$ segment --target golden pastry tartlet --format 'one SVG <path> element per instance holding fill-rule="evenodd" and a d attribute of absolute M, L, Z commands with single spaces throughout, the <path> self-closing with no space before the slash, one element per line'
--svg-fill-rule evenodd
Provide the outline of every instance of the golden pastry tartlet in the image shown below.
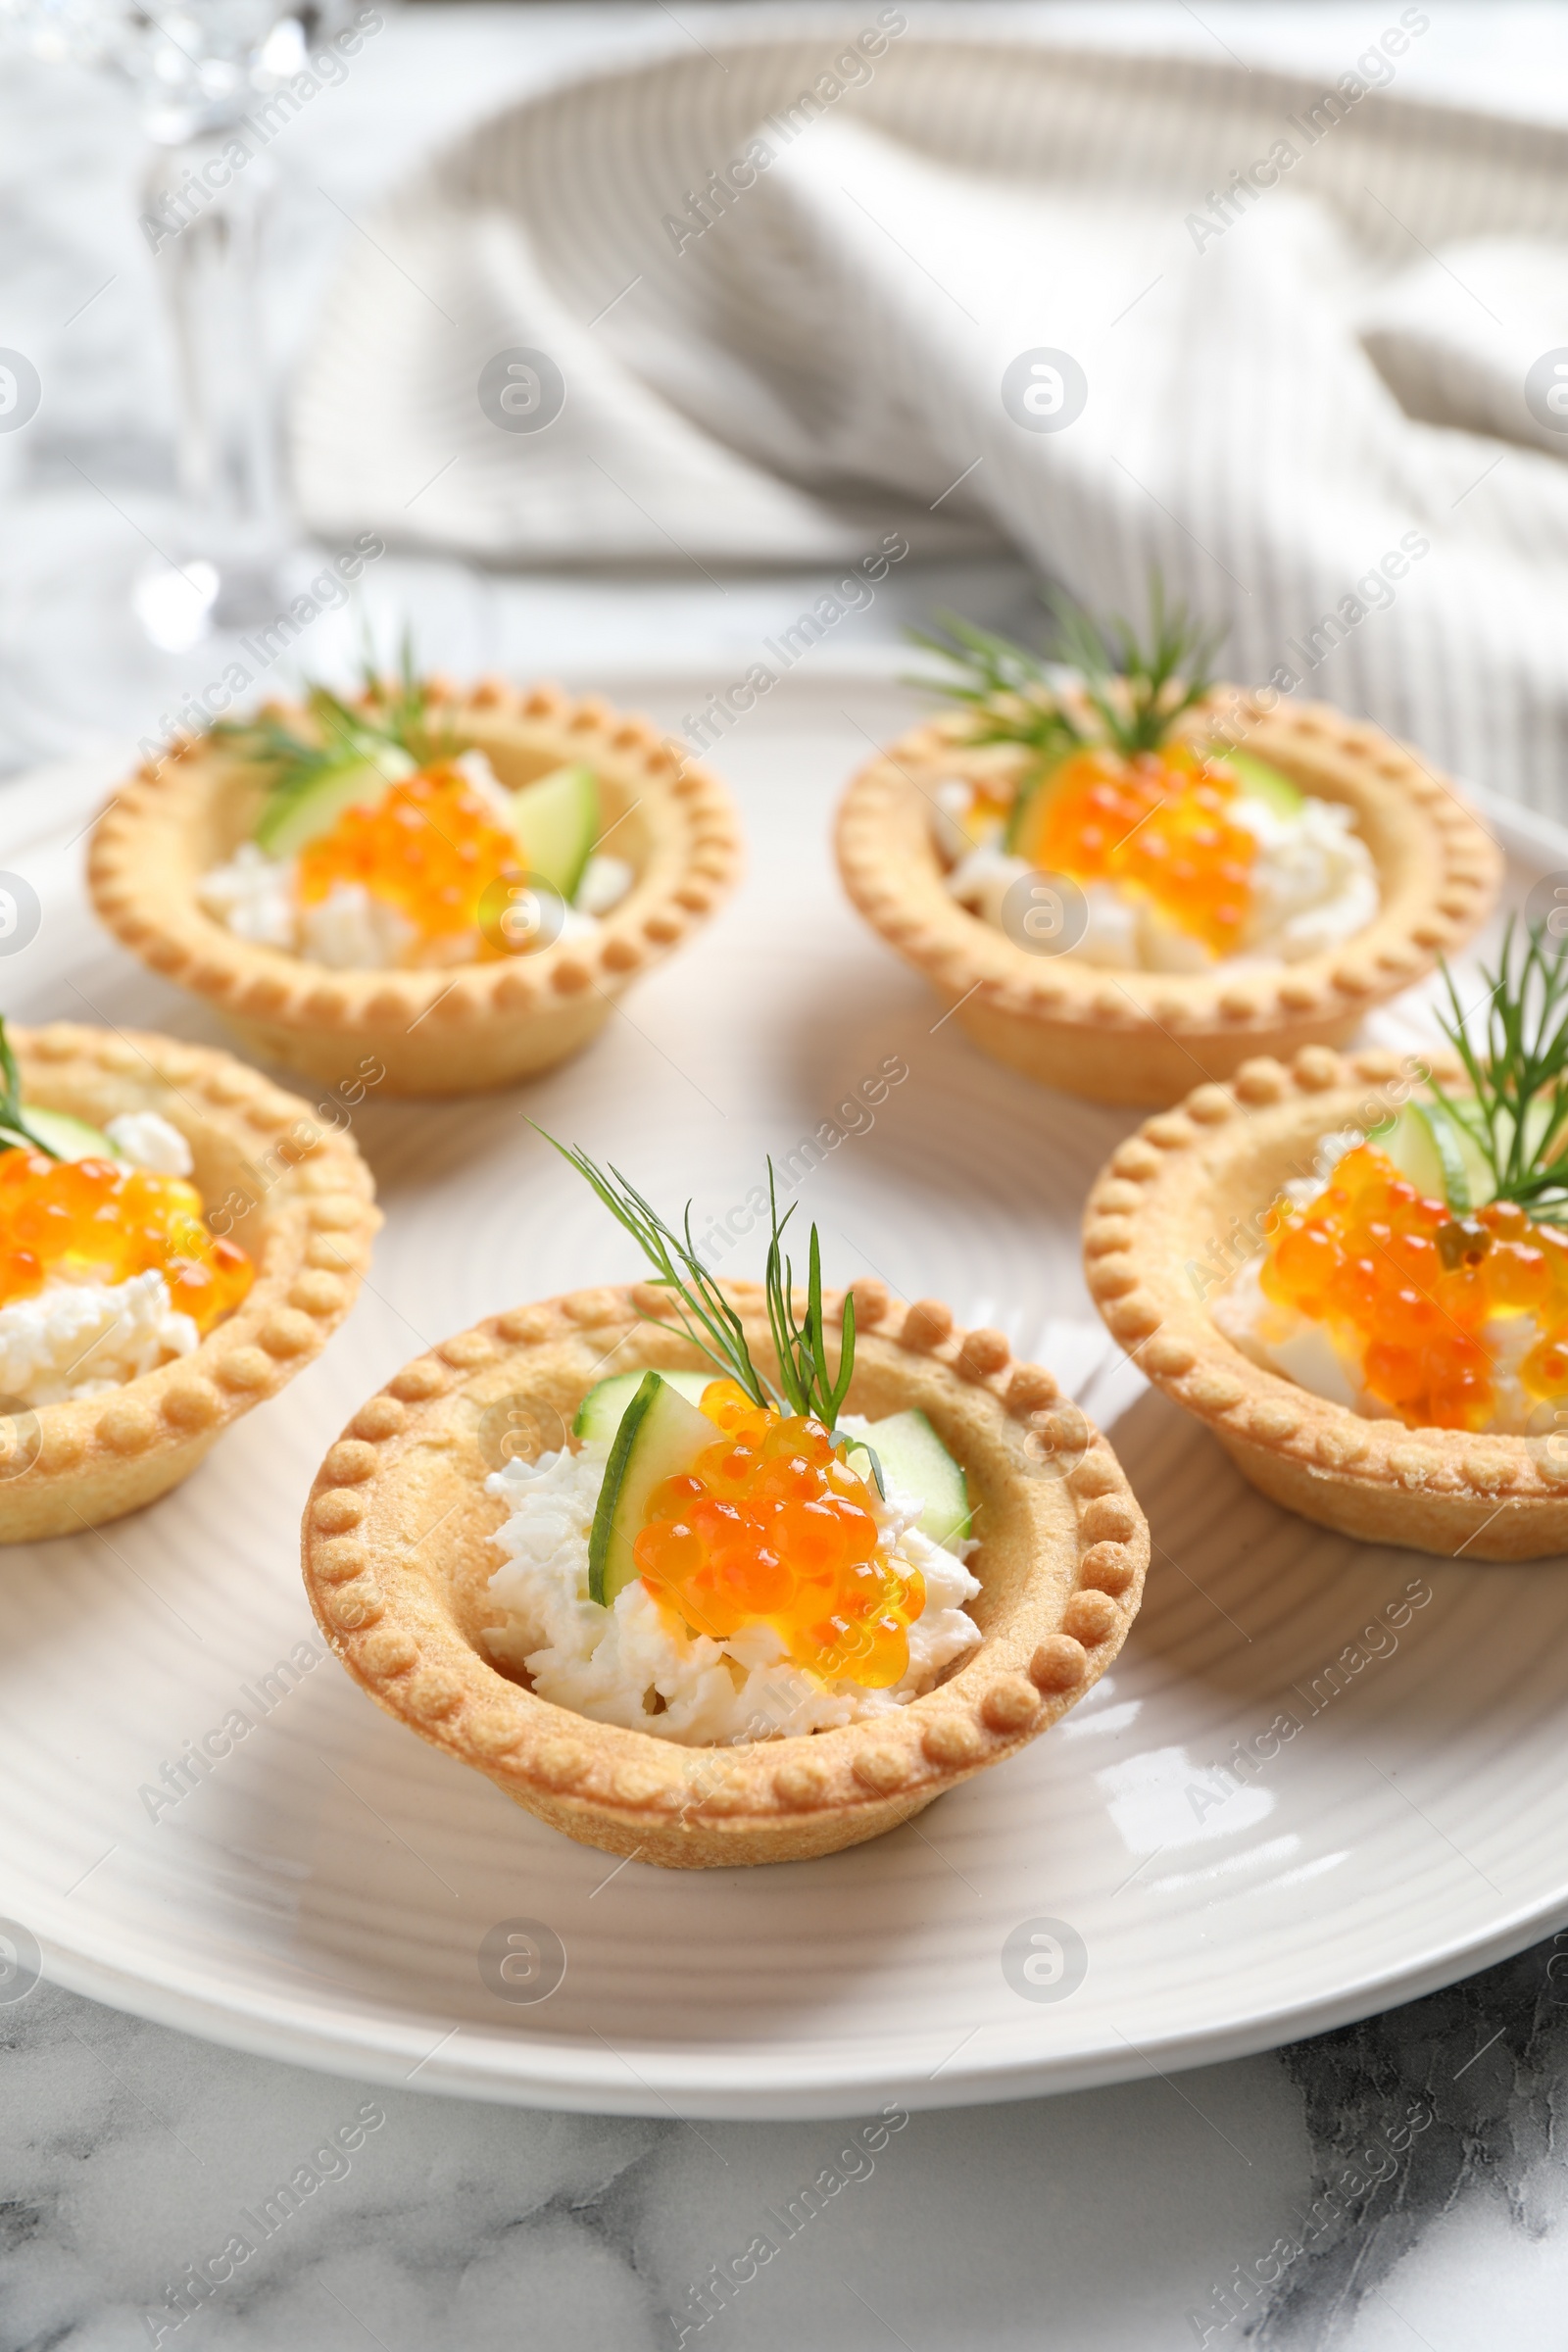
<path fill-rule="evenodd" d="M 251 728 L 218 728 L 137 771 L 109 801 L 91 836 L 87 877 L 98 915 L 147 964 L 213 1003 L 251 1051 L 332 1083 L 354 1074 L 368 1054 L 383 1064 L 390 1093 L 437 1096 L 505 1086 L 554 1066 L 588 1043 L 635 977 L 671 952 L 722 899 L 738 870 L 739 835 L 730 799 L 711 771 L 671 752 L 651 722 L 542 685 L 521 691 L 489 679 L 461 694 L 440 678 L 375 681 L 348 704 L 314 689 L 304 710 L 270 707 Z M 507 809 L 526 793 L 553 801 L 541 826 L 574 870 L 565 897 L 526 898 L 539 858 L 520 851 Z M 607 841 L 597 863 L 625 869 L 601 917 L 572 899 L 585 861 Z M 261 846 L 265 839 L 299 900 L 299 935 L 289 933 Z M 574 814 L 553 788 L 582 781 L 590 813 L 576 855 L 569 850 Z M 352 780 L 332 799 L 350 758 L 384 799 L 379 807 L 355 804 Z M 428 846 L 428 872 L 405 873 L 412 833 Z M 513 885 L 496 862 L 498 826 L 516 852 Z M 315 759 L 328 795 L 304 822 Z M 494 868 L 494 884 L 467 905 L 465 878 Z"/>
<path fill-rule="evenodd" d="M 307 1590 L 325 1636 L 352 1675 L 384 1709 L 555 1828 L 587 1844 L 673 1868 L 756 1864 L 822 1855 L 889 1832 L 956 1784 L 1016 1752 L 1077 1701 L 1116 1656 L 1141 1597 L 1149 1551 L 1147 1526 L 1109 1446 L 1059 1396 L 1049 1372 L 1013 1363 L 999 1332 L 958 1332 L 940 1303 L 892 1304 L 880 1283 L 854 1286 L 860 1336 L 848 1401 L 856 1413 L 921 1412 L 965 1471 L 978 1524 L 976 1642 L 960 1665 L 922 1696 L 838 1728 L 721 1745 L 686 1745 L 556 1705 L 491 1661 L 500 1609 L 490 1590 L 507 1504 L 486 1484 L 496 1456 L 484 1443 L 498 1416 L 533 1433 L 569 1428 L 591 1385 L 616 1374 L 699 1372 L 704 1358 L 671 1321 L 670 1292 L 658 1285 L 586 1290 L 497 1316 L 409 1365 L 362 1408 L 324 1461 L 304 1517 L 303 1559 Z M 760 1286 L 722 1285 L 759 1367 L 778 1371 Z M 843 1294 L 828 1296 L 826 1315 L 842 1327 Z"/>
<path fill-rule="evenodd" d="M 3 1398 L 5 1444 L 0 1464 L 0 1543 L 79 1532 L 143 1506 L 184 1479 L 228 1426 L 311 1362 L 351 1306 L 378 1220 L 370 1175 L 349 1137 L 323 1128 L 308 1105 L 221 1053 L 155 1035 L 54 1024 L 11 1033 L 25 1112 L 64 1155 L 53 1161 L 21 1146 L 0 1152 L 0 1247 L 7 1300 L 37 1298 L 41 1280 L 66 1261 L 59 1240 L 39 1238 L 66 1213 L 76 1221 L 68 1243 L 78 1271 L 102 1254 L 164 1230 L 126 1232 L 131 1215 L 163 1214 L 176 1245 L 165 1267 L 173 1303 L 191 1309 L 184 1350 L 135 1375 L 33 1405 L 17 1395 Z M 87 1129 L 159 1134 L 188 1149 L 191 1185 L 158 1178 L 72 1150 L 72 1128 L 84 1122 Z M 159 1188 L 187 1201 L 183 1239 L 156 1197 Z M 71 1371 L 94 1371 L 90 1346 Z M 110 1222 L 102 1240 L 92 1234 L 93 1214 Z M 227 1293 L 199 1300 L 216 1277 Z"/>
<path fill-rule="evenodd" d="M 1544 1402 L 1532 1427 L 1499 1431 L 1485 1424 L 1497 1403 L 1474 1337 L 1478 1318 L 1444 1287 L 1498 1279 L 1516 1319 L 1527 1292 L 1548 1291 L 1553 1276 L 1522 1243 L 1524 1218 L 1493 1203 L 1462 1215 L 1372 1156 L 1384 1139 L 1431 1120 L 1438 1092 L 1452 1100 L 1468 1075 L 1455 1054 L 1434 1049 L 1417 1065 L 1381 1050 L 1347 1057 L 1313 1045 L 1287 1066 L 1269 1057 L 1246 1062 L 1230 1085 L 1204 1084 L 1119 1146 L 1091 1192 L 1084 1225 L 1087 1280 L 1105 1323 L 1152 1382 L 1209 1427 L 1252 1485 L 1285 1507 L 1354 1538 L 1481 1561 L 1527 1560 L 1568 1549 L 1568 1415 Z M 1300 1377 L 1287 1377 L 1222 1329 L 1227 1296 L 1313 1222 L 1327 1230 L 1298 1239 L 1284 1270 L 1295 1283 L 1313 1248 L 1335 1254 L 1344 1317 L 1379 1337 L 1350 1375 L 1293 1307 L 1282 1308 L 1283 1353 L 1303 1335 L 1316 1353 L 1293 1357 Z M 1568 1357 L 1532 1373 L 1540 1392 L 1568 1396 Z M 1304 1385 L 1310 1376 L 1327 1388 L 1366 1379 L 1368 1411 Z M 1499 1357 L 1491 1368 L 1529 1412 L 1530 1397 Z M 1336 1251 L 1336 1215 L 1350 1245 Z M 1429 1412 L 1477 1426 L 1438 1425 Z M 1325 1137 L 1342 1152 L 1323 1164 Z M 1372 1226 L 1363 1223 L 1370 1182 Z"/>
<path fill-rule="evenodd" d="M 955 622 L 950 643 L 927 639 L 970 683 L 947 688 L 962 706 L 911 729 L 856 774 L 839 808 L 836 851 L 848 894 L 872 925 L 932 982 L 957 1021 L 988 1054 L 1039 1081 L 1096 1100 L 1131 1104 L 1169 1103 L 1200 1078 L 1225 1079 L 1249 1059 L 1348 1041 L 1369 1009 L 1415 982 L 1474 932 L 1493 905 L 1502 871 L 1499 851 L 1452 787 L 1404 745 L 1327 707 L 1181 678 L 1176 662 L 1205 651 L 1194 632 L 1156 604 L 1155 645 L 1145 652 L 1123 631 L 1123 672 L 1112 675 L 1081 621 L 1071 638 L 1084 682 L 1060 686 L 1023 650 Z"/>

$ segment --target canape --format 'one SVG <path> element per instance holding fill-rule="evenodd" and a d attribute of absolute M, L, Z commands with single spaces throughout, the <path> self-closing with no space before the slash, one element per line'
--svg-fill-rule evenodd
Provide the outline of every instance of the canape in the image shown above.
<path fill-rule="evenodd" d="M 1053 1725 L 1104 1673 L 1137 1611 L 1148 1560 L 1147 1526 L 1112 1452 L 1041 1367 L 1016 1363 L 997 1331 L 959 1332 L 939 1302 L 895 1305 L 877 1281 L 824 1295 L 812 1241 L 809 1288 L 797 1295 L 775 1232 L 766 1284 L 716 1284 L 631 1188 L 578 1159 L 660 1269 L 654 1282 L 582 1291 L 498 1315 L 408 1366 L 362 1408 L 324 1461 L 304 1518 L 304 1577 L 322 1631 L 350 1672 L 381 1706 L 558 1830 L 587 1844 L 672 1868 L 759 1864 L 826 1854 L 883 1834 Z"/>
<path fill-rule="evenodd" d="M 597 1034 L 630 981 L 673 950 L 724 895 L 736 872 L 739 835 L 726 791 L 707 768 L 670 751 L 649 721 L 541 686 L 522 691 L 485 680 L 466 692 L 408 672 L 395 683 L 368 674 L 364 692 L 348 703 L 318 687 L 301 710 L 270 706 L 257 721 L 185 741 L 118 789 L 97 821 L 88 858 L 89 886 L 101 919 L 151 966 L 211 1001 L 252 1051 L 333 1083 L 374 1054 L 391 1093 L 441 1095 L 502 1086 L 559 1064 Z"/>
<path fill-rule="evenodd" d="M 1068 633 L 1071 674 L 959 622 L 928 644 L 955 663 L 957 707 L 909 731 L 858 772 L 841 804 L 838 862 L 852 900 L 900 954 L 924 971 L 977 1045 L 1029 1077 L 1101 1102 L 1168 1104 L 1200 1078 L 1228 1078 L 1247 1060 L 1348 1040 L 1370 1008 L 1407 987 L 1473 933 L 1493 905 L 1502 869 L 1496 846 L 1448 780 L 1374 726 L 1320 705 L 1207 682 L 1203 642 L 1156 601 L 1152 644 L 1076 621 Z"/>
<path fill-rule="evenodd" d="M 351 1305 L 378 1218 L 369 1174 L 349 1137 L 322 1127 L 310 1107 L 226 1055 L 154 1035 L 55 1024 L 0 1037 L 0 1543 L 18 1542 L 93 1528 L 148 1503 L 186 1477 L 229 1424 L 294 1377 L 317 1353 Z"/>
<path fill-rule="evenodd" d="M 1490 1009 L 1488 1042 L 1471 1044 L 1455 1004 L 1451 1046 L 1419 1058 L 1305 1048 L 1289 1068 L 1266 1058 L 1244 1065 L 1231 1088 L 1206 1084 L 1119 1147 L 1091 1194 L 1084 1229 L 1088 1282 L 1108 1326 L 1153 1382 L 1207 1424 L 1256 1488 L 1304 1516 L 1359 1538 L 1481 1561 L 1532 1559 L 1568 1549 L 1568 979 L 1536 935 L 1509 947 L 1476 995 Z"/>

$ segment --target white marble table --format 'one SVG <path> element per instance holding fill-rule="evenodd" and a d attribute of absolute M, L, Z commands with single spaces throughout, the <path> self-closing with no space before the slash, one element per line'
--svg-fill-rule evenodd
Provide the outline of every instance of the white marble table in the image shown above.
<path fill-rule="evenodd" d="M 1568 2269 L 1568 2195 L 1556 2132 L 1568 2059 L 1568 1984 L 1544 1946 L 1447 1992 L 1277 2056 L 1055 2100 L 912 2117 L 874 2159 L 846 2159 L 847 2126 L 584 2120 L 381 2090 L 230 2053 L 43 1985 L 0 2008 L 0 2347 L 103 2352 L 158 2341 L 246 2352 L 349 2347 L 674 2347 L 1011 2352 L 1012 2346 L 1140 2352 L 1190 2344 L 1460 2349 L 1560 2344 Z M 71 76 L 12 66 L 0 87 L 1 341 L 39 348 L 64 391 L 47 437 L 0 452 L 0 495 L 24 502 L 52 491 L 85 452 L 97 478 L 134 490 L 167 476 L 166 373 L 144 324 L 148 286 L 124 207 L 136 134 L 116 94 Z M 332 199 L 357 209 L 430 143 L 568 59 L 621 44 L 710 37 L 724 9 L 418 9 L 392 23 L 340 92 L 290 129 L 270 309 L 280 353 L 305 329 L 345 229 Z M 733 582 L 722 606 L 701 582 L 493 579 L 424 564 L 387 569 L 437 660 L 549 666 L 596 644 L 748 643 L 801 607 L 801 579 Z M 1439 1 L 1411 83 L 1554 121 L 1568 116 L 1568 17 L 1534 7 L 1446 8 Z M 1185 6 L 1050 11 L 1081 33 L 1318 65 L 1350 55 L 1396 11 L 1385 6 Z M 905 579 L 863 623 L 882 636 L 940 598 L 1002 620 L 1023 606 L 1022 576 L 1001 564 Z M 827 2166 L 844 2185 L 745 2285 L 718 2292 L 712 2277 Z M 180 2278 L 236 2237 L 254 2249 L 180 2318 Z M 318 2182 L 269 2235 L 252 2218 L 273 2187 L 307 2166 Z M 0 767 L 20 768 L 49 746 L 17 729 L 0 736 Z M 313 2157 L 342 2125 L 366 2132 L 352 2155 Z"/>

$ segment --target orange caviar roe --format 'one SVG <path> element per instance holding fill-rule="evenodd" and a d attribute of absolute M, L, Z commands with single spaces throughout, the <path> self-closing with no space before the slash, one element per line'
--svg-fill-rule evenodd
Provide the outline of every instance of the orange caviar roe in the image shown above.
<path fill-rule="evenodd" d="M 1153 753 L 1125 756 L 1100 747 L 1072 754 L 1041 787 L 1021 826 L 1018 852 L 1038 867 L 1085 881 L 1107 880 L 1128 896 L 1147 898 L 1177 927 L 1201 941 L 1216 957 L 1234 953 L 1242 943 L 1251 909 L 1250 872 L 1257 854 L 1256 836 L 1228 813 L 1239 789 L 1231 777 L 1183 744 L 1173 744 Z"/>
<path fill-rule="evenodd" d="M 461 937 L 478 927 L 480 898 L 502 876 L 523 870 L 517 836 L 503 823 L 459 768 L 443 761 L 394 784 L 375 805 L 350 807 L 329 830 L 306 845 L 299 858 L 298 890 L 303 904 L 319 903 L 337 883 L 359 883 L 402 911 L 426 944 Z"/>
<path fill-rule="evenodd" d="M 1539 1401 L 1568 1397 L 1568 1234 L 1533 1223 L 1516 1203 L 1494 1202 L 1459 1220 L 1445 1201 L 1422 1198 L 1380 1150 L 1365 1144 L 1339 1160 L 1328 1188 L 1274 1236 L 1260 1278 L 1267 1298 L 1343 1330 L 1362 1351 L 1364 1387 L 1411 1426 L 1483 1430 L 1494 1412 L 1493 1358 L 1481 1333 L 1493 1318 L 1531 1315 L 1541 1336 L 1518 1368 L 1524 1388 Z"/>
<path fill-rule="evenodd" d="M 635 1539 L 634 1555 L 647 1590 L 674 1606 L 693 1628 L 719 1641 L 760 1620 L 777 1628 L 792 1662 L 829 1680 L 844 1678 L 876 1690 L 897 1685 L 909 1665 L 907 1629 L 925 1607 L 924 1580 L 881 1549 L 869 1490 L 840 1456 L 821 1422 L 758 1407 L 734 1380 L 720 1379 L 706 1388 L 701 1408 L 726 1433 L 698 1456 L 691 1472 L 664 1481 L 652 1495 L 649 1521 Z"/>
<path fill-rule="evenodd" d="M 15 1148 L 0 1153 L 0 1304 L 36 1295 L 50 1277 L 114 1286 L 154 1267 L 165 1273 L 173 1308 L 191 1316 L 203 1334 L 243 1299 L 256 1277 L 253 1262 L 239 1246 L 212 1234 L 204 1219 L 201 1196 L 190 1182 L 99 1157 L 61 1162 L 29 1150 Z"/>

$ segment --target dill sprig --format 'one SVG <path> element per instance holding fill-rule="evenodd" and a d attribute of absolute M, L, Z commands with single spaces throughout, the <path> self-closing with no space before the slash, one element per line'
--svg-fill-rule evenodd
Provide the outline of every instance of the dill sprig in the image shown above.
<path fill-rule="evenodd" d="M 853 1376 L 856 1339 L 854 1298 L 846 1296 L 836 1374 L 828 1360 L 817 1228 L 809 1228 L 808 1300 L 804 1324 L 795 1317 L 792 1264 L 783 1248 L 783 1233 L 795 1211 L 793 1206 L 779 1217 L 772 1160 L 767 1159 L 771 1228 L 764 1283 L 767 1319 L 780 1364 L 776 1387 L 759 1371 L 752 1357 L 740 1316 L 698 1256 L 691 1231 L 691 1202 L 686 1203 L 682 1232 L 674 1231 L 618 1169 L 600 1167 L 580 1147 L 567 1147 L 537 1126 L 536 1131 L 582 1176 L 618 1223 L 635 1238 L 654 1271 L 653 1286 L 670 1291 L 675 1310 L 690 1341 L 725 1375 L 734 1379 L 756 1404 L 820 1420 L 833 1433 Z"/>
<path fill-rule="evenodd" d="M 253 720 L 219 722 L 213 735 L 230 743 L 243 759 L 267 772 L 268 803 L 261 821 L 263 831 L 271 827 L 326 775 L 369 765 L 394 782 L 403 775 L 453 753 L 457 739 L 432 724 L 428 693 L 416 671 L 411 632 L 405 630 L 394 674 L 382 674 L 368 650 L 362 661 L 362 703 L 350 705 L 325 686 L 306 681 L 304 703 L 316 732 L 305 736 L 266 711 Z"/>
<path fill-rule="evenodd" d="M 1564 1166 L 1568 1113 L 1568 964 L 1544 949 L 1544 925 L 1532 923 L 1521 933 L 1509 916 L 1495 971 L 1480 970 L 1489 992 L 1482 1051 L 1471 1042 L 1453 977 L 1445 961 L 1439 961 L 1452 1012 L 1439 1015 L 1440 1024 L 1459 1054 L 1474 1100 L 1454 1102 L 1434 1077 L 1432 1089 L 1447 1112 L 1471 1134 L 1485 1158 L 1494 1186 L 1494 1198 L 1525 1206 L 1537 1222 L 1568 1224 L 1568 1170 Z"/>
<path fill-rule="evenodd" d="M 951 664 L 955 677 L 913 681 L 951 700 L 967 704 L 976 713 L 975 743 L 1018 742 L 1044 759 L 1057 759 L 1094 738 L 1080 725 L 1050 677 L 1052 663 L 1078 672 L 1082 695 L 1099 721 L 1100 738 L 1125 756 L 1158 749 L 1180 717 L 1206 694 L 1212 682 L 1212 663 L 1224 631 L 1200 623 L 1181 601 L 1170 603 L 1157 570 L 1151 577 L 1149 617 L 1144 633 L 1120 615 L 1101 620 L 1058 592 L 1048 599 L 1057 629 L 1046 656 L 1036 656 L 1007 639 L 979 629 L 949 612 L 939 615 L 941 634 L 911 631 L 912 640 Z"/>
<path fill-rule="evenodd" d="M 14 1052 L 7 1037 L 4 1019 L 0 1017 L 0 1152 L 26 1145 L 57 1160 L 61 1155 L 57 1149 L 31 1131 L 23 1102 L 21 1075 Z"/>

